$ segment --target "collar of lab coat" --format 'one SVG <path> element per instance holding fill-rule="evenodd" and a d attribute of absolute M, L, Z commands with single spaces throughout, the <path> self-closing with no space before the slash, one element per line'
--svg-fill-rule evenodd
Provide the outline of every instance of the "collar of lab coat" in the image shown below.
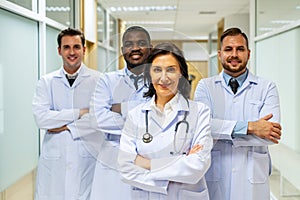
<path fill-rule="evenodd" d="M 249 69 L 248 71 L 248 75 L 241 88 L 237 91 L 236 95 L 240 92 L 242 91 L 250 85 L 255 84 L 255 85 L 258 84 L 258 77 L 251 73 Z M 222 72 L 218 75 L 220 76 L 214 76 L 216 77 L 215 80 L 216 85 L 217 83 L 221 83 L 225 89 L 226 88 L 228 90 L 232 90 L 229 88 L 231 87 L 227 85 L 223 77 L 223 75 L 224 71 L 222 69 Z"/>
<path fill-rule="evenodd" d="M 126 67 L 124 67 L 124 68 L 117 71 L 117 74 L 120 76 L 128 76 L 128 77 L 132 74 L 134 74 Z"/>
<path fill-rule="evenodd" d="M 172 109 L 176 111 L 189 111 L 189 107 L 188 102 L 180 93 L 176 94 L 178 95 L 178 99 L 176 103 L 172 104 Z M 142 109 L 143 111 L 148 110 L 152 110 L 151 108 L 151 104 L 156 104 L 154 103 L 155 99 L 155 95 L 150 99 L 152 100 L 148 101 L 145 105 L 143 105 Z M 174 95 L 173 99 L 175 97 Z"/>
<path fill-rule="evenodd" d="M 81 76 L 87 76 L 90 74 L 88 73 L 87 72 L 87 66 L 82 63 L 78 71 L 78 77 Z M 61 69 L 56 71 L 53 75 L 55 75 L 53 76 L 57 78 L 61 78 L 65 77 L 65 73 L 63 67 L 61 67 Z"/>
<path fill-rule="evenodd" d="M 127 67 L 124 67 L 124 68 L 117 71 L 117 75 L 122 77 L 125 79 L 123 79 L 126 83 L 128 85 L 135 90 L 135 88 L 133 80 L 130 79 L 130 75 L 133 74 Z M 140 86 L 138 90 L 136 91 L 140 91 L 143 87 Z"/>
<path fill-rule="evenodd" d="M 156 124 L 160 126 L 163 130 L 169 126 L 174 120 L 178 120 L 177 116 L 181 116 L 183 117 L 185 113 L 189 111 L 189 107 L 188 102 L 182 95 L 178 93 L 178 98 L 177 102 L 172 103 L 172 111 L 168 116 L 165 121 L 160 120 L 160 119 L 156 113 L 157 112 L 150 112 L 154 110 L 153 109 L 151 106 L 151 101 L 153 105 L 153 103 L 155 99 L 155 96 L 152 97 L 151 100 L 146 103 L 142 108 L 142 112 L 144 112 L 145 113 L 147 109 L 149 112 L 149 119 L 153 120 Z"/>
<path fill-rule="evenodd" d="M 84 78 L 85 77 L 90 76 L 90 74 L 88 72 L 88 67 L 82 63 L 80 68 L 78 72 L 78 76 L 72 87 L 74 87 L 80 83 Z M 65 84 L 69 86 L 69 84 L 67 80 L 66 78 L 65 80 L 65 75 L 63 67 L 61 67 L 61 69 L 56 71 L 54 74 L 54 77 L 57 78 L 62 78 L 62 79 L 65 83 Z"/>

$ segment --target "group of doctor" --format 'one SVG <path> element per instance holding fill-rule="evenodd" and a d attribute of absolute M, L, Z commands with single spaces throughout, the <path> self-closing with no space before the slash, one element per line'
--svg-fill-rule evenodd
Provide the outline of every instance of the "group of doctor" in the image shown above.
<path fill-rule="evenodd" d="M 38 165 L 35 200 L 128 200 L 132 199 L 175 200 L 195 199 L 218 200 L 242 200 L 270 199 L 269 181 L 268 177 L 271 172 L 271 163 L 268 146 L 277 143 L 281 136 L 279 98 L 275 84 L 251 73 L 247 68 L 250 53 L 247 36 L 238 28 L 227 29 L 221 36 L 218 54 L 223 70 L 219 75 L 201 80 L 196 88 L 194 101 L 190 99 L 191 88 L 188 78 L 188 67 L 182 51 L 176 45 L 166 42 L 152 46 L 149 33 L 143 27 L 131 26 L 122 35 L 122 52 L 126 65 L 125 69 L 102 74 L 85 66 L 82 62 L 85 51 L 85 40 L 82 32 L 70 28 L 62 31 L 58 36 L 58 53 L 62 56 L 63 66 L 58 70 L 44 76 L 39 80 L 33 100 L 33 112 L 38 128 L 46 130 Z M 235 89 L 232 89 L 232 82 L 235 82 Z"/>

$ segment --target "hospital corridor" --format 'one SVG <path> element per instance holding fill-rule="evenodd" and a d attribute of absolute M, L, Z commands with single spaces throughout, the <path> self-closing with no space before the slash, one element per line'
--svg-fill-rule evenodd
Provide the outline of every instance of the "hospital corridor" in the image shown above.
<path fill-rule="evenodd" d="M 154 200 L 164 195 L 170 198 L 168 191 L 178 191 L 178 200 L 188 195 L 189 199 L 236 200 L 300 200 L 300 136 L 298 129 L 300 118 L 300 0 L 213 0 L 209 1 L 191 0 L 126 0 L 0 0 L 0 181 L 0 200 L 91 200 L 112 198 L 109 194 L 120 195 L 126 200 L 128 194 L 133 199 L 140 199 L 142 195 Z M 194 111 L 193 102 L 198 103 L 200 111 L 207 114 L 207 119 L 188 116 Z M 152 169 L 173 169 L 170 164 L 178 169 L 187 170 L 177 174 L 160 173 Z M 192 170 L 200 174 L 205 171 L 196 182 L 189 174 Z M 167 64 L 161 57 L 169 54 L 173 56 Z M 204 193 L 188 190 L 200 186 Z M 160 96 L 168 98 L 161 108 Z M 141 108 L 143 115 L 138 119 L 137 108 Z M 199 143 L 205 136 L 206 145 Z M 231 79 L 236 81 L 236 87 L 231 85 Z M 177 105 L 183 96 L 184 104 Z M 129 137 L 121 136 L 129 131 Z M 132 151 L 136 151 L 136 155 L 128 155 Z M 202 155 L 201 150 L 210 152 Z M 203 127 L 208 119 L 210 123 Z M 219 199 L 221 193 L 225 199 Z M 185 96 L 185 88 L 189 93 Z M 172 137 L 165 137 L 172 133 Z"/>

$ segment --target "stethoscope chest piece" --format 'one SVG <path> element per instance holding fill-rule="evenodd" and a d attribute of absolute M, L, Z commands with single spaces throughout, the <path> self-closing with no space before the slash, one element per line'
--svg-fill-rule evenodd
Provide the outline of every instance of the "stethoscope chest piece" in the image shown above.
<path fill-rule="evenodd" d="M 142 141 L 143 140 L 144 143 L 149 143 L 153 140 L 153 136 L 147 132 L 143 135 Z"/>

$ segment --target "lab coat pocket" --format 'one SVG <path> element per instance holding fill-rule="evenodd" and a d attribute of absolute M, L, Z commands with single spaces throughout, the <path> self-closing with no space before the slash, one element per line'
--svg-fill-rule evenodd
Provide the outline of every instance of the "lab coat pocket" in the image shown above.
<path fill-rule="evenodd" d="M 60 158 L 61 157 L 60 146 L 60 139 L 59 135 L 55 134 L 46 134 L 44 140 L 42 148 L 42 155 L 44 159 L 49 160 L 56 160 Z"/>
<path fill-rule="evenodd" d="M 184 190 L 180 190 L 179 193 L 179 197 L 178 199 L 186 200 L 187 199 L 191 200 L 196 199 L 194 200 L 198 199 L 197 200 L 199 199 L 204 200 L 208 200 L 209 198 L 208 190 L 206 188 L 206 190 L 199 192 Z"/>
<path fill-rule="evenodd" d="M 263 101 L 257 100 L 249 100 L 249 108 L 248 106 L 249 112 L 246 112 L 250 114 L 251 115 L 247 117 L 249 118 L 247 119 L 256 120 L 258 119 L 260 115 L 260 111 L 263 105 Z"/>
<path fill-rule="evenodd" d="M 266 153 L 261 153 L 250 151 L 248 153 L 248 179 L 250 183 L 255 184 L 260 183 L 265 183 L 267 180 L 269 172 L 269 161 L 268 154 Z"/>
<path fill-rule="evenodd" d="M 149 192 L 145 191 L 135 187 L 134 186 L 131 190 L 131 196 L 133 200 L 137 200 L 140 199 L 145 200 L 143 199 L 148 199 L 149 195 Z"/>
<path fill-rule="evenodd" d="M 220 173 L 221 171 L 221 151 L 212 151 L 211 154 L 211 165 L 205 176 L 207 181 L 219 181 L 221 177 Z"/>

